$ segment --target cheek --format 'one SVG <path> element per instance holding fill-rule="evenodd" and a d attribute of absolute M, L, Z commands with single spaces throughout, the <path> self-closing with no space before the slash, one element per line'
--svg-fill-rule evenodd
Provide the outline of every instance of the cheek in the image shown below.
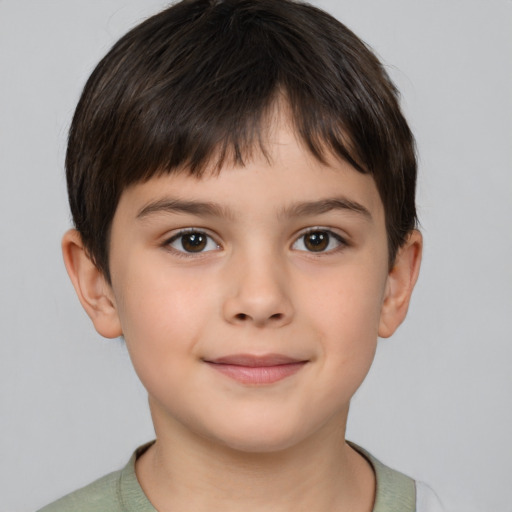
<path fill-rule="evenodd" d="M 355 391 L 364 378 L 370 367 L 376 350 L 381 307 L 385 283 L 382 273 L 374 272 L 367 267 L 359 271 L 357 267 L 352 267 L 350 273 L 340 270 L 334 278 L 322 280 L 320 276 L 316 276 L 317 285 L 311 291 L 303 308 L 307 311 L 310 324 L 314 326 L 320 340 L 320 349 L 327 375 L 331 376 L 343 386 L 347 386 Z"/>
<path fill-rule="evenodd" d="M 369 335 L 377 335 L 379 321 L 386 281 L 386 273 L 370 266 L 360 265 L 340 269 L 336 272 L 317 273 L 312 279 L 304 283 L 303 288 L 299 295 L 305 299 L 303 306 L 304 310 L 312 313 L 311 317 L 322 319 L 322 325 L 332 334 L 336 332 L 343 333 L 350 338 L 359 336 L 364 339 Z"/>
<path fill-rule="evenodd" d="M 118 290 L 118 309 L 124 337 L 135 369 L 141 380 L 146 386 L 155 374 L 161 376 L 166 374 L 178 376 L 181 371 L 186 371 L 186 365 L 204 331 L 211 305 L 211 296 L 204 292 L 197 281 L 188 279 L 183 273 L 172 275 L 148 269 L 148 272 L 128 273 L 130 280 L 124 280 L 122 288 Z"/>

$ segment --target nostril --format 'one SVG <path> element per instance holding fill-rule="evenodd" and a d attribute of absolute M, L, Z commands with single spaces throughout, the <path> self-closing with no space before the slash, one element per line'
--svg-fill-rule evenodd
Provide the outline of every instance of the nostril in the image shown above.
<path fill-rule="evenodd" d="M 281 313 L 274 313 L 276 314 L 272 314 L 269 318 L 269 320 L 280 320 L 282 319 L 284 315 Z M 236 315 L 236 319 L 242 321 L 244 321 L 248 319 L 249 317 L 250 316 L 244 313 L 239 313 Z"/>

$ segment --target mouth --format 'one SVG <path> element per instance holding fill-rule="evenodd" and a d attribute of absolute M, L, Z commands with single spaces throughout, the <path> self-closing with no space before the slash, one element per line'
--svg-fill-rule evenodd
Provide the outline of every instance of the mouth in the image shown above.
<path fill-rule="evenodd" d="M 245 354 L 237 354 L 210 360 L 204 360 L 211 368 L 234 380 L 243 384 L 254 385 L 260 385 L 271 384 L 277 382 L 293 375 L 300 371 L 306 364 L 308 360 L 301 360 L 278 354 L 272 354 L 260 356 Z"/>

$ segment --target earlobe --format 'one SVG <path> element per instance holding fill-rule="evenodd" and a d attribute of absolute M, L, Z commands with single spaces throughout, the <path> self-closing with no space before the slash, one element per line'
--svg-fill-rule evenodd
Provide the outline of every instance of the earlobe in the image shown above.
<path fill-rule="evenodd" d="M 62 240 L 62 249 L 65 266 L 81 304 L 92 321 L 98 333 L 107 338 L 114 338 L 123 335 L 112 289 L 102 273 L 96 266 L 87 253 L 83 245 L 80 235 L 77 230 L 73 229 L 65 233 Z"/>
<path fill-rule="evenodd" d="M 404 244 L 399 250 L 396 257 L 395 263 L 388 275 L 383 303 L 382 306 L 379 327 L 379 336 L 385 338 L 391 336 L 405 319 L 413 290 L 418 277 L 421 262 L 422 248 L 422 234 L 417 230 L 413 230 Z"/>

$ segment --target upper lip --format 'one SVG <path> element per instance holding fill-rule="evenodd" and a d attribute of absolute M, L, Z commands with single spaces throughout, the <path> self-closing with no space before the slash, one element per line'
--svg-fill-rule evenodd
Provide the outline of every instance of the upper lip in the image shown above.
<path fill-rule="evenodd" d="M 205 360 L 207 362 L 217 364 L 251 367 L 266 367 L 290 364 L 307 362 L 303 360 L 280 354 L 253 355 L 251 354 L 232 354 L 234 355 L 223 356 L 218 358 Z"/>

